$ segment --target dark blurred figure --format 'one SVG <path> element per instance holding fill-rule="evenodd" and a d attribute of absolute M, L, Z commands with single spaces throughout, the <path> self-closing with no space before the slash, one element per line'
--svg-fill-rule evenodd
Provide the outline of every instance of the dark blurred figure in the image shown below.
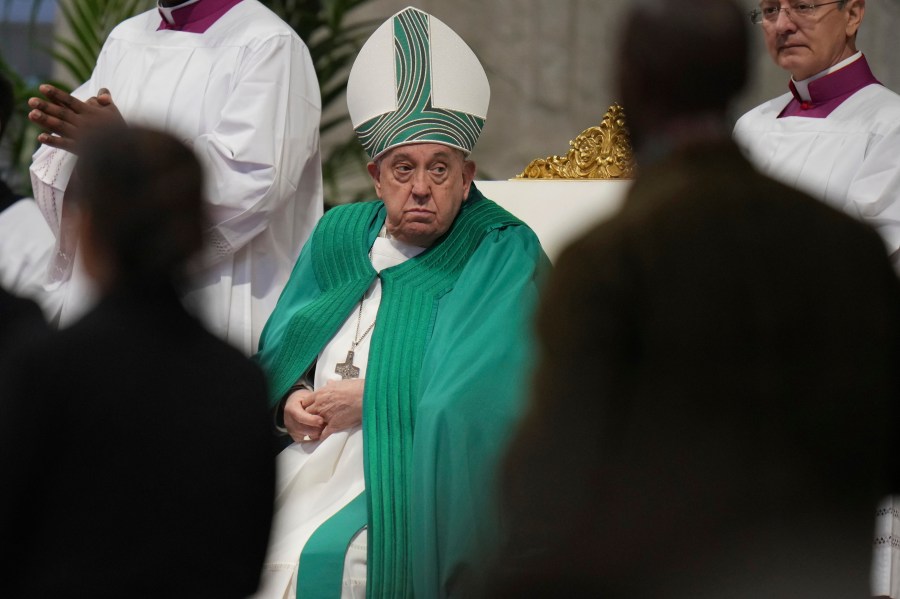
<path fill-rule="evenodd" d="M 47 327 L 40 309 L 37 304 L 30 300 L 13 295 L 0 286 L 0 389 L 2 389 L 2 382 L 7 371 L 13 368 L 11 362 L 22 350 L 22 343 L 29 342 L 41 336 L 47 332 Z"/>
<path fill-rule="evenodd" d="M 491 597 L 539 596 L 625 598 L 866 597 L 868 588 L 874 506 L 880 496 L 893 489 L 897 452 L 891 445 L 900 369 L 900 288 L 876 233 L 846 216 L 755 172 L 731 141 L 726 107 L 744 84 L 747 66 L 745 18 L 737 5 L 721 0 L 634 2 L 627 18 L 620 54 L 620 92 L 632 129 L 641 172 L 620 213 L 573 244 L 559 260 L 539 313 L 540 364 L 536 374 L 532 407 L 507 457 L 503 496 L 513 535 L 495 571 Z"/>
<path fill-rule="evenodd" d="M 255 591 L 267 543 L 273 499 L 274 464 L 264 378 L 258 368 L 233 348 L 209 333 L 181 306 L 177 290 L 188 260 L 201 246 L 204 225 L 201 168 L 191 151 L 168 135 L 146 130 L 117 128 L 102 131 L 85 142 L 76 170 L 80 226 L 86 269 L 103 291 L 103 300 L 84 319 L 28 352 L 8 389 L 3 389 L 0 419 L 0 555 L 0 597 L 244 597 Z"/>

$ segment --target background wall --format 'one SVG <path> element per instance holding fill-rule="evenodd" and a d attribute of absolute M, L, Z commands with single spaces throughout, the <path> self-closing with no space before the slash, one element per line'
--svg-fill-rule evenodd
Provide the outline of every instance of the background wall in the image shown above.
<path fill-rule="evenodd" d="M 383 20 L 411 3 L 439 18 L 463 37 L 483 62 L 492 86 L 491 106 L 485 129 L 473 156 L 479 166 L 479 178 L 501 179 L 516 176 L 532 159 L 567 152 L 569 141 L 586 128 L 599 123 L 609 105 L 616 100 L 614 86 L 617 33 L 623 13 L 631 0 L 400 0 L 374 0 L 362 10 L 360 16 Z M 890 88 L 900 92 L 900 48 L 896 32 L 900 30 L 900 0 L 869 0 L 858 44 L 866 54 L 877 77 Z M 754 78 L 735 107 L 735 118 L 748 109 L 787 90 L 788 76 L 771 62 L 762 42 L 762 32 L 754 29 Z M 756 2 L 745 0 L 748 12 Z M 661 47 L 660 51 L 678 51 Z"/>

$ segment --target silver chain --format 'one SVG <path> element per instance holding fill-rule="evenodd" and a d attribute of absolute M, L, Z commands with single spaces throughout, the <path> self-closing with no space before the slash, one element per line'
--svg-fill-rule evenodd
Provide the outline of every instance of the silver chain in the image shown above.
<path fill-rule="evenodd" d="M 359 334 L 359 330 L 361 323 L 361 319 L 363 308 L 363 300 L 361 300 L 360 305 L 358 317 L 355 336 L 354 340 L 352 344 L 352 351 L 358 346 L 374 327 L 377 320 L 377 316 L 376 318 L 363 333 L 361 337 Z"/>

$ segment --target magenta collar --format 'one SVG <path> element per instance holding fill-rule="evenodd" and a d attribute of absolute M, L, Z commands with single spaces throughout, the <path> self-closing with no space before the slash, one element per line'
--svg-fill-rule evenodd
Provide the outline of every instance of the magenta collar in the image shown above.
<path fill-rule="evenodd" d="M 811 101 L 802 101 L 792 81 L 788 84 L 793 97 L 777 118 L 796 116 L 812 118 L 825 118 L 849 97 L 864 87 L 873 84 L 880 84 L 871 71 L 865 57 L 861 56 L 858 60 L 832 73 L 811 82 L 808 87 Z"/>
<path fill-rule="evenodd" d="M 157 30 L 171 30 L 202 34 L 222 16 L 242 0 L 202 0 L 181 8 L 176 8 L 171 14 L 175 24 L 170 24 L 161 16 L 161 22 Z"/>

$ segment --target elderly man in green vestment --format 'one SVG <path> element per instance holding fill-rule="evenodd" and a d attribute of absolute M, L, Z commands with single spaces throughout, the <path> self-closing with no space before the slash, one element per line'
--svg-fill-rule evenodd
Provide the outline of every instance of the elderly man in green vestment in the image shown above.
<path fill-rule="evenodd" d="M 467 159 L 484 125 L 490 90 L 483 68 L 467 45 L 440 20 L 409 7 L 386 21 L 369 39 L 354 64 L 348 84 L 348 106 L 359 139 L 373 160 L 368 167 L 379 201 L 343 205 L 327 212 L 307 244 L 262 336 L 258 359 L 268 373 L 276 422 L 295 442 L 280 454 L 277 511 L 260 597 L 441 597 L 461 594 L 478 552 L 493 543 L 498 521 L 491 508 L 494 465 L 517 418 L 531 353 L 530 320 L 542 271 L 550 264 L 532 230 L 484 196 L 474 187 L 475 164 Z"/>

